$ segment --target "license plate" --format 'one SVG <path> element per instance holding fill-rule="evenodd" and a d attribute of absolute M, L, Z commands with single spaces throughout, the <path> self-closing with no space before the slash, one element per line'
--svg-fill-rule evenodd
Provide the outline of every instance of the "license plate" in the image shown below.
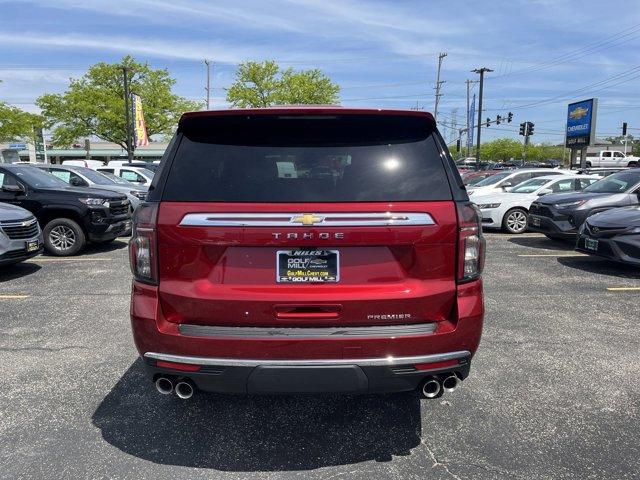
<path fill-rule="evenodd" d="M 336 250 L 301 250 L 285 250 L 277 251 L 277 256 L 276 260 L 277 268 L 277 282 L 282 283 L 330 283 L 339 281 L 339 252 Z"/>
<path fill-rule="evenodd" d="M 593 251 L 597 251 L 598 249 L 598 245 L 599 241 L 591 238 L 585 238 L 585 249 Z"/>
<path fill-rule="evenodd" d="M 531 222 L 532 226 L 534 226 L 539 227 L 541 223 L 540 218 L 535 217 L 531 217 Z"/>
<path fill-rule="evenodd" d="M 26 248 L 27 252 L 31 252 L 36 251 L 39 249 L 39 242 L 37 241 L 28 241 L 30 242 L 26 242 Z"/>

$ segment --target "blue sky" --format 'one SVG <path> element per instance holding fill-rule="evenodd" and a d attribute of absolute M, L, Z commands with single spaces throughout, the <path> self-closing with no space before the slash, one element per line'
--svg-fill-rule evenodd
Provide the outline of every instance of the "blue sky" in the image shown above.
<path fill-rule="evenodd" d="M 87 0 L 0 1 L 0 99 L 32 111 L 35 98 L 45 92 L 63 92 L 69 77 L 80 77 L 87 66 L 99 61 L 115 62 L 128 53 L 157 67 L 166 67 L 177 80 L 176 93 L 189 98 L 204 99 L 205 70 L 202 60 L 206 57 L 213 61 L 213 106 L 224 107 L 225 88 L 232 82 L 238 61 L 271 59 L 295 68 L 320 68 L 341 86 L 342 105 L 409 108 L 417 104 L 432 112 L 438 52 L 446 52 L 441 79 L 445 81 L 439 116 L 442 131 L 448 139 L 451 119 L 457 115 L 458 124 L 465 123 L 466 95 L 465 79 L 478 77 L 469 71 L 482 65 L 493 69 L 485 84 L 485 117 L 514 111 L 514 124 L 483 129 L 483 140 L 503 136 L 516 138 L 520 121 L 534 121 L 537 127 L 533 141 L 562 142 L 567 102 L 595 96 L 599 98 L 598 136 L 619 134 L 621 122 L 628 121 L 634 135 L 640 136 L 640 4 L 639 0 L 611 1 L 584 0 L 430 1 L 326 0 L 241 0 L 229 1 L 145 0 L 109 1 Z"/>

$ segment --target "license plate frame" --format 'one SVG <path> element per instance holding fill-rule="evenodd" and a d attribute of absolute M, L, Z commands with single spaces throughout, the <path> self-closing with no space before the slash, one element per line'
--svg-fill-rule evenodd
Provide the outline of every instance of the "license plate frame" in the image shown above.
<path fill-rule="evenodd" d="M 585 237 L 584 243 L 585 245 L 585 249 L 591 251 L 597 252 L 598 250 L 599 244 L 599 240 L 588 237 Z"/>
<path fill-rule="evenodd" d="M 296 283 L 308 284 L 313 283 L 336 283 L 340 281 L 340 256 L 338 250 L 322 249 L 291 249 L 289 250 L 278 250 L 276 253 L 276 282 L 289 284 Z"/>
<path fill-rule="evenodd" d="M 31 253 L 39 250 L 40 246 L 40 245 L 38 240 L 31 240 L 33 241 L 29 241 L 25 242 L 25 250 L 29 253 Z"/>

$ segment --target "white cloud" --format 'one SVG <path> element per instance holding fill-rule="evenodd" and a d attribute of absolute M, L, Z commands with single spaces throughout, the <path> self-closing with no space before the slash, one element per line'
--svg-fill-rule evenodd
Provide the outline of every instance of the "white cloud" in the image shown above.
<path fill-rule="evenodd" d="M 193 60 L 201 60 L 205 58 L 213 58 L 223 62 L 234 62 L 253 57 L 256 52 L 255 48 L 231 46 L 215 42 L 204 41 L 200 42 L 168 41 L 150 37 L 132 37 L 112 35 L 91 35 L 70 33 L 66 34 L 55 33 L 54 34 L 29 32 L 21 32 L 20 34 L 8 33 L 0 33 L 0 43 L 24 46 L 36 46 L 40 48 L 62 48 L 83 50 L 88 49 L 146 55 L 155 57 L 174 58 Z"/>

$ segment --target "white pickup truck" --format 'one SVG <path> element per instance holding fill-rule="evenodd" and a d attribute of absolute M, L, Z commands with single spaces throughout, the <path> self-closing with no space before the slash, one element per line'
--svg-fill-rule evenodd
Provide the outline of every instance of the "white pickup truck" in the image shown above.
<path fill-rule="evenodd" d="M 615 150 L 605 150 L 597 152 L 588 152 L 586 158 L 586 167 L 630 167 L 637 166 L 640 160 L 640 158 L 635 156 L 627 155 L 621 151 Z M 578 159 L 578 164 L 580 163 L 580 159 Z"/>

